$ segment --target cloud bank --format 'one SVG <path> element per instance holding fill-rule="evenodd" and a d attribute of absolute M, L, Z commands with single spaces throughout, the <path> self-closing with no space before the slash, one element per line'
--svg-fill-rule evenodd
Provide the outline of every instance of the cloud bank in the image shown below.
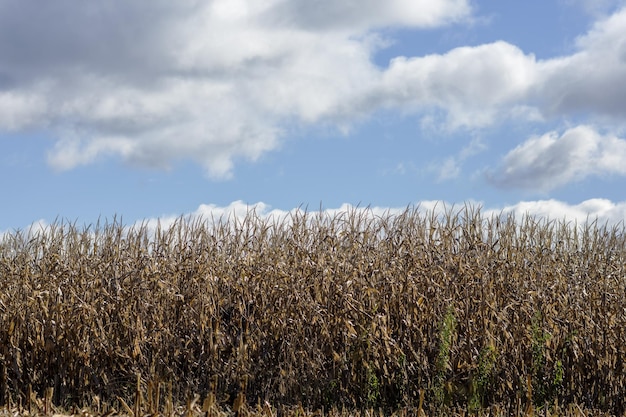
<path fill-rule="evenodd" d="M 65 0 L 46 5 L 8 0 L 0 3 L 0 130 L 13 131 L 44 127 L 52 128 L 59 139 L 49 156 L 49 163 L 59 171 L 90 163 L 105 155 L 117 156 L 131 163 L 163 167 L 178 159 L 191 159 L 203 165 L 211 177 L 229 177 L 236 157 L 252 160 L 277 147 L 287 121 L 310 123 L 333 116 L 352 118 L 345 101 L 376 83 L 380 74 L 370 59 L 379 42 L 377 35 L 367 35 L 372 28 L 392 26 L 431 27 L 462 20 L 471 13 L 468 0 L 460 0 L 368 2 L 367 7 L 347 0 L 325 2 L 327 7 L 302 1 L 270 0 L 264 2 L 244 0 L 218 0 L 209 2 L 149 0 L 112 1 L 101 4 L 76 3 Z"/>
<path fill-rule="evenodd" d="M 563 221 L 578 225 L 584 225 L 594 221 L 600 226 L 604 225 L 622 227 L 626 218 L 626 201 L 618 202 L 597 198 L 583 201 L 577 204 L 572 204 L 552 199 L 547 200 L 523 201 L 510 205 L 499 207 L 486 207 L 477 201 L 458 204 L 439 200 L 426 200 L 415 203 L 414 207 L 421 213 L 428 216 L 432 213 L 439 215 L 444 215 L 449 212 L 457 213 L 465 207 L 476 209 L 480 208 L 483 218 L 512 215 L 520 222 L 526 215 L 541 220 Z M 251 215 L 270 221 L 282 222 L 289 221 L 290 216 L 304 211 L 313 216 L 320 214 L 319 210 L 300 207 L 289 210 L 274 209 L 268 204 L 261 202 L 250 204 L 240 201 L 235 201 L 226 206 L 220 206 L 213 204 L 202 204 L 195 210 L 189 213 L 174 215 L 164 215 L 135 222 L 134 227 L 144 227 L 152 232 L 159 228 L 166 230 L 182 218 L 191 221 L 199 220 L 213 222 L 241 221 Z M 331 218 L 351 212 L 383 217 L 390 215 L 399 215 L 405 211 L 407 207 L 356 206 L 349 204 L 344 204 L 337 208 L 322 208 L 322 214 Z M 43 233 L 50 227 L 50 223 L 42 219 L 25 228 L 26 233 Z M 0 231 L 0 243 L 15 231 Z"/>
<path fill-rule="evenodd" d="M 349 0 L 311 2 L 296 0 L 217 0 L 210 2 L 149 0 L 115 0 L 96 4 L 63 0 L 48 4 L 3 0 L 0 6 L 0 131 L 51 128 L 58 140 L 49 153 L 48 163 L 57 170 L 67 170 L 109 156 L 131 163 L 154 167 L 167 167 L 179 160 L 192 160 L 202 165 L 211 178 L 231 177 L 237 159 L 254 160 L 277 147 L 289 133 L 289 125 L 323 123 L 348 126 L 379 110 L 397 109 L 427 120 L 434 113 L 445 115 L 440 129 L 479 129 L 507 120 L 538 121 L 584 114 L 590 123 L 607 121 L 618 128 L 626 126 L 626 7 L 598 20 L 588 32 L 578 38 L 573 54 L 542 60 L 505 41 L 455 48 L 445 53 L 414 57 L 395 57 L 385 69 L 373 64 L 373 54 L 385 45 L 381 28 L 429 28 L 471 21 L 474 12 L 468 0 L 406 0 L 353 2 Z M 503 158 L 501 185 L 550 189 L 598 172 L 575 167 L 577 161 L 602 160 L 602 171 L 625 175 L 613 166 L 626 165 L 621 142 L 611 135 L 588 134 L 590 142 L 582 141 L 583 126 L 556 138 L 554 133 L 530 139 Z M 566 160 L 550 162 L 547 156 L 537 156 L 540 148 L 555 157 L 559 150 L 565 150 Z M 612 148 L 621 149 L 606 161 Z M 566 172 L 553 168 L 562 164 Z"/>
<path fill-rule="evenodd" d="M 531 216 L 538 219 L 564 221 L 580 224 L 596 221 L 600 224 L 618 225 L 623 223 L 626 216 L 626 202 L 615 202 L 605 199 L 589 199 L 577 204 L 572 204 L 552 199 L 548 200 L 524 201 L 511 205 L 499 207 L 486 207 L 478 202 L 470 202 L 459 204 L 438 200 L 427 200 L 416 202 L 414 206 L 420 213 L 428 214 L 433 213 L 441 215 L 451 211 L 456 212 L 465 207 L 480 208 L 484 217 L 512 214 L 520 221 L 524 216 Z M 211 204 L 202 204 L 194 211 L 181 216 L 164 216 L 147 220 L 147 224 L 153 227 L 159 222 L 163 227 L 167 227 L 180 218 L 201 219 L 212 221 L 235 219 L 241 220 L 251 213 L 263 219 L 272 219 L 280 221 L 298 212 L 307 212 L 313 215 L 319 213 L 319 209 L 295 208 L 289 210 L 273 209 L 268 204 L 261 202 L 250 204 L 240 201 L 236 201 L 226 206 L 219 206 Z M 348 212 L 356 212 L 367 213 L 372 216 L 398 215 L 404 212 L 408 207 L 355 206 L 350 204 L 344 204 L 337 208 L 323 208 L 322 213 L 330 217 L 334 217 Z"/>

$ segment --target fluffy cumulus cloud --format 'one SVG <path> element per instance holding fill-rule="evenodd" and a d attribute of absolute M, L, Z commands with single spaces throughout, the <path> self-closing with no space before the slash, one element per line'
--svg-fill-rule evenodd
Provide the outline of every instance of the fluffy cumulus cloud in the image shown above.
<path fill-rule="evenodd" d="M 622 82 L 626 77 L 626 7 L 612 15 L 597 22 L 587 34 L 578 38 L 576 44 L 579 51 L 569 56 L 556 58 L 537 64 L 542 79 L 536 84 L 534 92 L 546 115 L 556 115 L 571 114 L 575 112 L 589 112 L 624 122 L 623 116 L 626 112 L 626 85 Z"/>
<path fill-rule="evenodd" d="M 540 136 L 532 137 L 511 151 L 504 157 L 500 168 L 496 171 L 489 174 L 490 181 L 503 187 L 512 187 L 548 191 L 573 181 L 580 180 L 593 175 L 626 175 L 626 140 L 610 135 L 602 135 L 589 126 L 580 126 L 570 129 L 560 135 L 556 132 L 551 132 Z"/>
<path fill-rule="evenodd" d="M 622 8 L 612 15 L 598 20 L 590 31 L 577 39 L 575 52 L 567 56 L 541 60 L 509 43 L 502 41 L 470 47 L 458 47 L 444 54 L 437 54 L 421 57 L 398 57 L 392 61 L 389 68 L 383 72 L 376 102 L 399 107 L 408 106 L 419 109 L 442 108 L 448 113 L 448 126 L 485 126 L 507 117 L 541 120 L 584 113 L 598 120 L 613 120 L 623 127 L 626 110 L 626 85 L 622 82 L 626 76 L 626 8 Z"/>
<path fill-rule="evenodd" d="M 386 42 L 376 30 L 392 27 L 426 28 L 472 20 L 470 0 L 315 1 L 293 0 L 215 0 L 210 2 L 151 0 L 115 0 L 97 3 L 62 0 L 46 3 L 0 0 L 0 130 L 13 131 L 42 127 L 52 129 L 58 140 L 49 152 L 49 163 L 58 170 L 70 169 L 108 155 L 146 166 L 166 167 L 177 160 L 190 159 L 202 165 L 211 177 L 229 177 L 238 158 L 254 160 L 277 147 L 292 124 L 321 122 L 347 126 L 377 110 L 389 108 L 418 113 L 426 122 L 431 114 L 443 111 L 446 129 L 484 127 L 507 118 L 539 120 L 583 112 L 596 119 L 609 119 L 623 127 L 626 103 L 626 7 L 598 20 L 590 31 L 578 39 L 575 53 L 542 61 L 506 41 L 453 49 L 443 54 L 394 58 L 386 69 L 373 64 L 373 55 Z M 582 150 L 570 150 L 576 139 L 556 140 L 549 135 L 528 142 L 507 156 L 509 184 L 527 186 L 517 178 L 525 166 L 519 156 L 538 154 L 537 149 L 560 147 L 569 152 L 567 160 L 554 163 L 568 165 L 586 152 L 596 153 L 585 143 Z M 554 187 L 582 174 L 574 168 L 550 182 Z M 610 138 L 603 138 L 599 147 L 613 146 Z M 549 161 L 538 159 L 531 163 L 540 167 Z"/>
<path fill-rule="evenodd" d="M 526 103 L 533 106 L 542 118 L 566 118 L 584 115 L 590 120 L 619 132 L 626 126 L 626 87 L 623 81 L 626 77 L 626 7 L 597 21 L 588 33 L 576 40 L 577 51 L 570 55 L 536 62 L 532 66 L 535 77 L 523 94 Z M 619 134 L 603 133 L 588 125 L 581 125 L 559 133 L 554 131 L 538 136 L 531 137 L 507 153 L 496 170 L 489 172 L 488 177 L 493 184 L 504 187 L 546 192 L 573 182 L 593 176 L 626 175 L 626 142 Z"/>
<path fill-rule="evenodd" d="M 606 199 L 592 199 L 586 200 L 578 204 L 568 204 L 564 202 L 552 199 L 550 200 L 544 200 L 520 202 L 514 205 L 504 207 L 498 210 L 487 210 L 485 214 L 491 214 L 495 215 L 504 214 L 513 214 L 518 220 L 528 215 L 540 219 L 544 219 L 569 222 L 580 225 L 592 222 L 596 222 L 600 225 L 612 225 L 623 226 L 626 215 L 626 202 L 615 203 Z"/>
<path fill-rule="evenodd" d="M 517 46 L 502 41 L 494 43 L 471 47 L 461 47 L 454 49 L 443 55 L 438 54 L 415 58 L 399 57 L 392 61 L 389 68 L 384 72 L 379 94 L 382 102 L 389 106 L 403 107 L 407 106 L 419 109 L 441 108 L 447 111 L 452 127 L 463 126 L 479 126 L 491 124 L 498 113 L 519 106 L 531 87 L 536 83 L 537 73 L 537 65 L 532 55 L 525 55 Z"/>
<path fill-rule="evenodd" d="M 355 111 L 347 103 L 375 84 L 379 74 L 370 56 L 380 42 L 376 35 L 367 35 L 371 28 L 393 26 L 430 27 L 464 19 L 471 13 L 468 0 L 407 1 L 368 1 L 367 8 L 348 0 L 316 3 L 280 0 L 218 0 L 210 2 L 149 0 L 112 1 L 101 4 L 76 3 L 65 0 L 48 4 L 1 0 L 0 9 L 0 129 L 17 131 L 34 127 L 52 127 L 59 139 L 49 156 L 50 165 L 60 170 L 90 163 L 103 155 L 116 155 L 130 162 L 163 167 L 177 159 L 190 158 L 203 165 L 211 176 L 222 177 L 231 174 L 234 158 L 254 159 L 277 146 L 285 121 L 315 122 L 323 118 L 350 119 Z"/>

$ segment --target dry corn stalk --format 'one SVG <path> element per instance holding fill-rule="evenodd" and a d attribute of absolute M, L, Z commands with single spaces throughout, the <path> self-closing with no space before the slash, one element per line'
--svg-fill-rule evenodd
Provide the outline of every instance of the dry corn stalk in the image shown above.
<path fill-rule="evenodd" d="M 51 387 L 56 398 L 80 402 L 97 395 L 105 405 L 118 401 L 126 413 L 159 412 L 159 383 L 147 383 L 147 401 L 142 400 L 142 380 L 167 382 L 166 416 L 197 392 L 217 407 L 264 402 L 309 408 L 347 407 L 351 409 L 413 406 L 429 415 L 438 407 L 501 406 L 508 410 L 545 409 L 546 404 L 576 404 L 621 415 L 626 409 L 622 389 L 626 384 L 626 316 L 626 243 L 623 226 L 578 225 L 528 217 L 482 216 L 479 209 L 469 206 L 440 213 L 407 209 L 404 213 L 377 215 L 366 209 L 334 214 L 295 212 L 282 219 L 263 219 L 250 212 L 246 218 L 215 221 L 180 219 L 170 228 L 126 227 L 116 221 L 78 229 L 74 224 L 56 223 L 41 231 L 5 233 L 0 242 L 0 311 L 1 405 L 18 398 L 31 413 Z M 49 413 L 53 404 L 45 400 L 41 410 Z M 247 379 L 243 398 L 241 381 Z"/>

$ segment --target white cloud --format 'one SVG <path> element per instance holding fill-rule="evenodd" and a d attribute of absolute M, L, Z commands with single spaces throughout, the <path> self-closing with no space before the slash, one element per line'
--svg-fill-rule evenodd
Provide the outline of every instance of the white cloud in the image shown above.
<path fill-rule="evenodd" d="M 616 225 L 623 224 L 626 214 L 626 202 L 621 202 L 615 203 L 605 199 L 590 199 L 577 204 L 569 204 L 556 200 L 551 199 L 549 200 L 544 200 L 520 202 L 514 205 L 507 206 L 499 210 L 487 210 L 484 214 L 513 214 L 518 220 L 528 215 L 541 219 L 572 222 L 580 225 L 597 220 L 599 225 L 607 224 L 612 225 Z"/>
<path fill-rule="evenodd" d="M 626 77 L 626 7 L 614 14 L 597 22 L 587 34 L 578 38 L 576 43 L 579 51 L 569 56 L 552 59 L 538 64 L 538 70 L 542 77 L 535 87 L 534 93 L 547 115 L 564 115 L 580 112 L 589 112 L 596 115 L 618 120 L 623 125 L 626 112 L 626 85 L 623 81 Z"/>
<path fill-rule="evenodd" d="M 272 210 L 270 206 L 262 202 L 251 204 L 247 204 L 239 200 L 232 203 L 224 208 L 213 204 L 201 204 L 192 216 L 207 219 L 213 219 L 217 221 L 221 219 L 227 220 L 230 217 L 235 217 L 241 219 L 245 218 L 246 215 L 253 214 L 262 218 L 271 217 L 275 217 L 279 218 L 289 214 L 285 211 L 274 209 Z"/>
<path fill-rule="evenodd" d="M 50 5 L 5 0 L 0 5 L 0 129 L 17 130 L 32 127 L 51 127 L 60 139 L 49 155 L 49 163 L 59 170 L 90 163 L 105 154 L 152 166 L 165 166 L 178 159 L 191 159 L 203 165 L 212 177 L 229 177 L 235 157 L 253 160 L 277 146 L 285 121 L 316 122 L 322 118 L 351 121 L 360 111 L 351 106 L 354 96 L 371 89 L 379 77 L 379 70 L 371 63 L 371 54 L 380 44 L 371 28 L 390 26 L 431 27 L 462 20 L 471 14 L 468 0 L 396 0 L 389 2 L 370 0 L 365 4 L 344 0 L 316 3 L 280 0 L 218 0 L 210 2 L 150 0 L 112 1 L 101 4 L 79 3 L 63 0 Z"/>
<path fill-rule="evenodd" d="M 540 219 L 572 222 L 580 225 L 597 220 L 600 225 L 605 224 L 614 225 L 623 224 L 626 214 L 626 202 L 612 202 L 606 199 L 589 199 L 577 204 L 570 204 L 556 200 L 522 201 L 512 205 L 501 207 L 484 207 L 480 202 L 470 201 L 463 203 L 454 203 L 438 200 L 428 200 L 417 202 L 413 207 L 423 215 L 430 217 L 432 212 L 437 216 L 443 216 L 447 213 L 461 213 L 465 207 L 476 209 L 480 207 L 483 218 L 490 218 L 494 216 L 513 214 L 519 222 L 526 215 Z M 280 222 L 289 221 L 290 217 L 298 213 L 302 213 L 306 210 L 302 208 L 294 208 L 288 211 L 273 209 L 268 205 L 262 202 L 251 204 L 246 204 L 241 201 L 236 201 L 224 207 L 211 204 L 200 206 L 186 218 L 192 219 L 201 218 L 209 221 L 216 220 L 243 220 L 248 214 L 252 213 L 262 219 L 268 219 Z M 406 211 L 407 207 L 367 207 L 342 204 L 339 208 L 324 208 L 322 214 L 330 218 L 334 218 L 350 212 L 372 218 L 399 215 Z M 170 216 L 166 222 L 161 219 L 162 226 L 173 224 L 176 217 Z M 320 212 L 315 209 L 306 211 L 314 218 Z M 151 219 L 153 225 L 159 219 Z"/>
<path fill-rule="evenodd" d="M 144 225 L 153 232 L 158 227 L 165 229 L 169 228 L 182 218 L 193 221 L 200 220 L 208 222 L 209 224 L 222 222 L 237 221 L 242 221 L 246 216 L 253 215 L 259 218 L 273 218 L 280 220 L 287 216 L 288 212 L 276 209 L 271 210 L 269 206 L 262 202 L 258 202 L 251 205 L 239 200 L 231 203 L 227 206 L 221 207 L 214 204 L 201 204 L 195 211 L 181 216 L 169 215 L 165 215 L 157 218 L 153 218 L 138 222 L 135 226 Z"/>
<path fill-rule="evenodd" d="M 571 224 L 582 225 L 596 221 L 598 225 L 623 225 L 626 218 L 626 202 L 613 202 L 609 200 L 596 198 L 583 201 L 578 204 L 570 204 L 556 200 L 521 201 L 515 204 L 502 207 L 485 207 L 480 202 L 470 201 L 463 203 L 454 203 L 438 200 L 426 200 L 415 203 L 412 207 L 429 220 L 432 214 L 442 219 L 448 214 L 463 214 L 464 208 L 480 209 L 483 219 L 489 219 L 493 216 L 512 215 L 520 222 L 526 215 L 541 220 L 552 220 L 570 222 Z M 290 222 L 293 216 L 307 212 L 311 220 L 321 213 L 317 209 L 295 208 L 289 210 L 273 209 L 268 204 L 261 202 L 249 204 L 239 201 L 235 201 L 226 206 L 220 206 L 213 204 L 202 204 L 193 212 L 182 215 L 165 215 L 140 221 L 125 227 L 144 227 L 152 234 L 158 227 L 165 231 L 181 219 L 192 222 L 197 220 L 206 221 L 210 226 L 214 222 L 241 222 L 248 216 L 255 216 L 260 219 L 281 224 Z M 356 206 L 349 204 L 342 204 L 339 208 L 324 208 L 321 214 L 329 219 L 338 218 L 347 213 L 352 213 L 372 219 L 378 217 L 397 216 L 406 211 L 407 207 Z M 39 220 L 24 229 L 27 236 L 48 231 L 51 225 L 46 220 Z M 0 231 L 0 241 L 15 233 L 12 231 Z"/>
<path fill-rule="evenodd" d="M 28 126 L 34 125 L 40 121 L 39 118 L 45 110 L 45 103 L 41 96 L 29 92 L 19 93 L 15 93 L 11 91 L 3 92 L 0 87 L 0 128 L 10 131 L 16 131 Z"/>
<path fill-rule="evenodd" d="M 46 220 L 40 219 L 28 225 L 25 229 L 9 230 L 0 230 L 0 245 L 7 239 L 16 237 L 18 233 L 21 238 L 26 240 L 22 243 L 26 244 L 28 240 L 34 236 L 39 234 L 46 233 L 50 229 L 50 225 Z"/>
<path fill-rule="evenodd" d="M 474 47 L 460 47 L 442 55 L 438 54 L 414 58 L 399 57 L 394 59 L 384 74 L 380 94 L 387 105 L 423 109 L 438 107 L 447 110 L 452 128 L 463 126 L 483 126 L 491 124 L 502 108 L 516 108 L 517 102 L 522 100 L 537 80 L 535 56 L 525 54 L 515 46 L 501 41 Z"/>
<path fill-rule="evenodd" d="M 444 127 L 448 128 L 488 126 L 505 118 L 538 121 L 550 118 L 581 114 L 592 119 L 605 121 L 609 119 L 621 126 L 626 125 L 626 85 L 623 81 L 626 77 L 626 7 L 611 15 L 598 20 L 590 31 L 576 40 L 577 51 L 570 55 L 537 61 L 533 54 L 525 53 L 516 46 L 502 41 L 470 47 L 458 47 L 444 54 L 437 54 L 421 57 L 397 57 L 383 74 L 383 79 L 376 103 L 403 108 L 410 108 L 427 113 L 433 108 L 444 109 L 448 115 Z"/>
<path fill-rule="evenodd" d="M 63 0 L 44 5 L 12 0 L 0 4 L 0 130 L 52 128 L 59 140 L 49 153 L 48 163 L 57 169 L 70 169 L 108 155 L 146 166 L 166 167 L 176 160 L 190 159 L 202 165 L 211 177 L 228 178 L 237 159 L 254 160 L 278 146 L 290 123 L 331 123 L 343 128 L 382 108 L 418 113 L 424 124 L 446 129 L 485 127 L 506 119 L 539 120 L 585 111 L 589 118 L 609 118 L 621 126 L 625 126 L 626 98 L 626 8 L 598 21 L 588 33 L 578 39 L 575 54 L 541 61 L 516 46 L 502 41 L 419 57 L 396 57 L 385 70 L 373 65 L 373 53 L 384 44 L 375 30 L 387 27 L 433 27 L 472 19 L 470 0 L 407 0 L 377 1 L 325 0 L 314 2 L 299 0 L 217 0 L 210 2 L 150 0 L 111 1 L 96 4 Z M 547 182 L 549 188 L 588 174 L 564 162 L 571 169 Z M 549 138 L 529 143 L 516 154 L 533 155 L 532 146 L 547 145 Z M 614 173 L 621 158 L 611 162 L 607 153 L 601 160 L 605 171 Z M 510 179 L 517 182 L 524 163 L 512 167 Z M 567 148 L 570 162 L 586 151 Z M 621 148 L 620 143 L 604 138 L 601 146 Z M 460 160 L 449 160 L 452 175 Z M 433 115 L 444 114 L 440 124 Z M 570 138 L 557 146 L 576 142 Z M 536 158 L 536 165 L 547 162 Z M 510 163 L 519 160 L 512 154 Z"/>
<path fill-rule="evenodd" d="M 498 186 L 507 187 L 516 187 L 544 191 L 548 191 L 573 181 L 577 181 L 593 175 L 607 175 L 611 174 L 626 175 L 626 140 L 610 135 L 602 135 L 590 127 L 584 125 L 569 129 L 559 136 L 557 132 L 550 132 L 540 136 L 532 137 L 511 151 L 504 157 L 498 170 L 489 174 L 489 179 Z"/>
<path fill-rule="evenodd" d="M 277 6 L 278 14 L 283 22 L 287 21 L 299 26 L 316 30 L 347 30 L 363 32 L 373 28 L 391 26 L 432 27 L 465 19 L 472 12 L 468 1 L 462 0 L 441 1 L 421 0 L 408 1 L 404 0 L 390 0 L 386 1 L 372 0 L 350 1 L 320 0 L 313 2 L 305 0 L 280 1 Z"/>

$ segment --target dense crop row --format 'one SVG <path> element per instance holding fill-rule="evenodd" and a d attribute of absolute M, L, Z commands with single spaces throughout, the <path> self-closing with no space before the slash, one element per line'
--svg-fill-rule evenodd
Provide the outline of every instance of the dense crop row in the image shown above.
<path fill-rule="evenodd" d="M 240 402 L 297 405 L 312 409 L 338 407 L 396 409 L 405 405 L 431 410 L 449 407 L 473 411 L 496 404 L 507 412 L 571 403 L 616 413 L 626 410 L 626 240 L 623 227 L 605 227 L 592 223 L 582 226 L 529 218 L 483 217 L 477 209 L 469 207 L 436 215 L 409 208 L 402 214 L 377 216 L 367 209 L 332 215 L 298 211 L 282 219 L 261 219 L 251 211 L 245 219 L 220 221 L 180 220 L 171 227 L 151 229 L 144 225 L 127 228 L 115 221 L 80 229 L 69 223 L 56 223 L 39 232 L 6 233 L 0 244 L 0 404 L 25 402 L 30 388 L 42 398 L 49 387 L 55 404 L 92 404 L 96 396 L 103 402 L 133 402 L 137 388 L 162 391 L 160 402 L 182 402 L 196 394 L 232 406 Z"/>

